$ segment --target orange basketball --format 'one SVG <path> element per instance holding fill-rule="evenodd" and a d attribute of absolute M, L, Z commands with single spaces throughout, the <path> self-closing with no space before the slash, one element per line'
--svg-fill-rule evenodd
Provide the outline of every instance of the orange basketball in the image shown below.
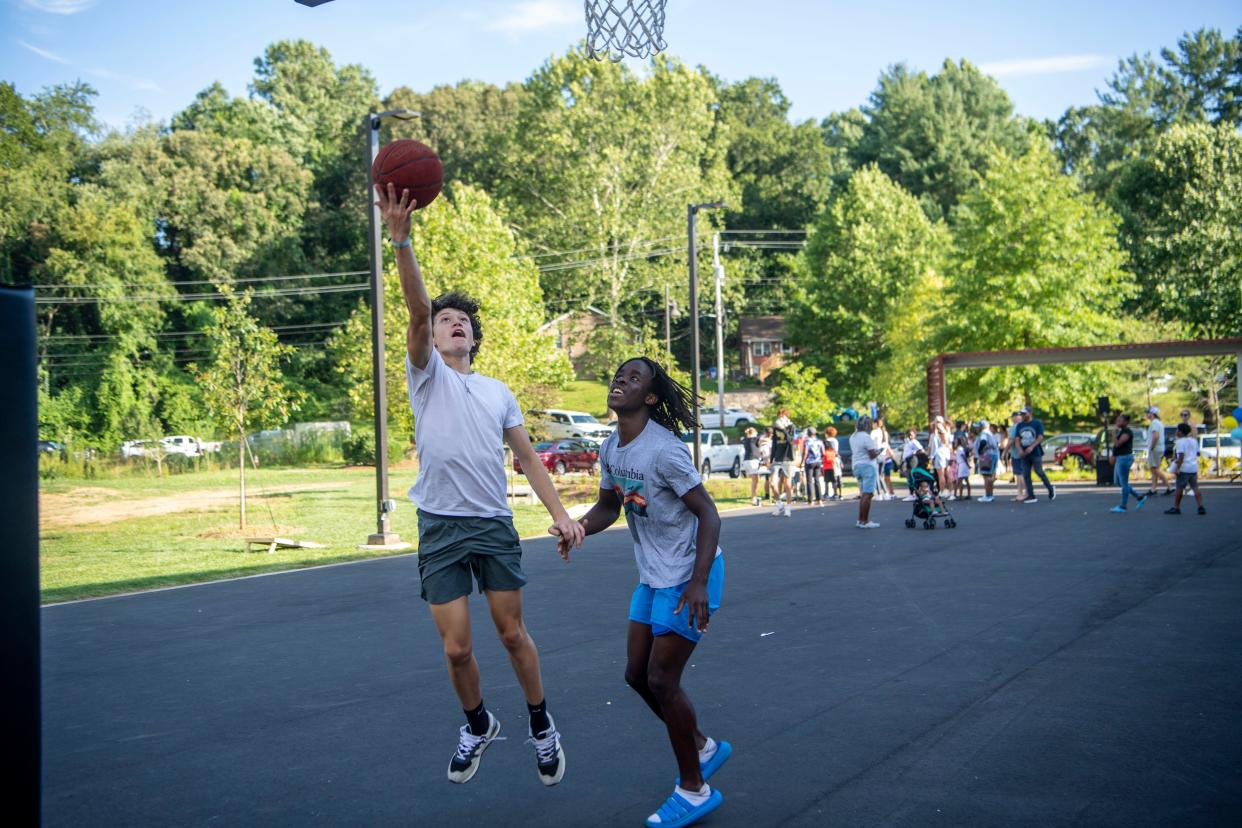
<path fill-rule="evenodd" d="M 441 161 L 433 150 L 421 142 L 410 139 L 402 139 L 389 143 L 380 149 L 374 160 L 371 171 L 372 181 L 383 188 L 391 182 L 399 199 L 403 189 L 408 189 L 410 198 L 417 201 L 417 209 L 421 209 L 433 201 L 441 191 L 443 183 L 443 169 Z"/>

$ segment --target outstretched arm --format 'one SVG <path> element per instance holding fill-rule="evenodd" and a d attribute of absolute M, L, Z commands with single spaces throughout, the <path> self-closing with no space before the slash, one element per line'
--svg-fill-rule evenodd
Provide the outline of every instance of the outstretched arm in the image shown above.
<path fill-rule="evenodd" d="M 432 346 L 431 332 L 432 328 L 431 300 L 424 284 L 419 266 L 411 245 L 411 215 L 418 203 L 409 197 L 409 190 L 402 190 L 399 200 L 396 195 L 394 185 L 390 183 L 384 188 L 376 186 L 380 212 L 394 246 L 400 281 L 410 318 L 407 334 L 407 350 L 410 361 L 416 368 L 425 369 L 430 357 Z"/>
<path fill-rule="evenodd" d="M 675 612 L 680 612 L 683 606 L 689 606 L 689 623 L 701 633 L 707 629 L 710 616 L 707 588 L 707 581 L 719 546 L 720 518 L 714 502 L 703 486 L 699 484 L 682 496 L 682 501 L 698 519 L 698 527 L 696 539 L 696 556 L 691 578 L 683 591 Z"/>
<path fill-rule="evenodd" d="M 521 424 L 504 430 L 504 436 L 533 490 L 553 519 L 553 525 L 549 531 L 560 536 L 567 546 L 561 553 L 563 558 L 568 559 L 568 545 L 580 547 L 583 536 L 582 527 L 570 518 L 560 500 L 553 483 L 532 445 L 528 433 Z"/>

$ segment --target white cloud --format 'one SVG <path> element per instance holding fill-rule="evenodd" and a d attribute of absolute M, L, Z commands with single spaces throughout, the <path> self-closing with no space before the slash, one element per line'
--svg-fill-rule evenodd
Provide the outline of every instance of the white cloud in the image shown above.
<path fill-rule="evenodd" d="M 491 31 L 499 31 L 512 33 L 542 30 L 574 23 L 583 23 L 585 19 L 581 3 L 574 0 L 519 0 L 497 19 L 486 24 L 485 29 Z"/>
<path fill-rule="evenodd" d="M 1000 61 L 982 64 L 978 67 L 984 73 L 998 77 L 1011 76 L 1032 76 L 1075 72 L 1096 69 L 1110 65 L 1114 59 L 1106 55 L 1092 54 L 1081 54 L 1017 60 Z"/>
<path fill-rule="evenodd" d="M 67 65 L 69 61 L 55 53 L 37 47 L 22 40 L 18 39 L 16 42 L 23 48 L 35 54 L 48 60 Z"/>
<path fill-rule="evenodd" d="M 108 80 L 113 80 L 128 84 L 134 89 L 144 91 L 161 91 L 161 87 L 153 81 L 146 79 L 119 73 L 107 69 L 93 68 L 88 71 L 93 75 Z"/>
<path fill-rule="evenodd" d="M 97 0 L 20 0 L 25 7 L 38 11 L 68 16 L 85 11 L 94 6 Z"/>

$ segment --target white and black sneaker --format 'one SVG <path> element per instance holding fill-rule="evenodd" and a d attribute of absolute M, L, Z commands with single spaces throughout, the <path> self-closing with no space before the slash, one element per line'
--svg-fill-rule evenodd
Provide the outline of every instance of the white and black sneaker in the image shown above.
<path fill-rule="evenodd" d="M 483 753 L 490 744 L 499 738 L 500 724 L 493 714 L 488 710 L 489 724 L 487 734 L 477 735 L 471 733 L 468 725 L 464 725 L 460 728 L 459 743 L 448 769 L 448 778 L 452 783 L 463 784 L 469 782 L 478 770 Z"/>
<path fill-rule="evenodd" d="M 555 785 L 561 781 L 564 775 L 566 762 L 564 752 L 561 746 L 559 733 L 556 729 L 552 718 L 549 714 L 549 728 L 537 736 L 532 733 L 528 743 L 534 745 L 536 754 L 539 779 L 546 786 Z"/>

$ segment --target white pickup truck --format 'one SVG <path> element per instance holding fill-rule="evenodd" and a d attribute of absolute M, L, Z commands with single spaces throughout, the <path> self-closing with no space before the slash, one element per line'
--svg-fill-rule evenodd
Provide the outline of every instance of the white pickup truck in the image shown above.
<path fill-rule="evenodd" d="M 730 445 L 726 436 L 719 430 L 707 429 L 700 431 L 701 474 L 706 478 L 714 471 L 727 471 L 732 479 L 741 476 L 742 459 L 744 451 L 742 445 Z M 693 432 L 687 432 L 681 436 L 688 452 L 692 450 Z"/>

